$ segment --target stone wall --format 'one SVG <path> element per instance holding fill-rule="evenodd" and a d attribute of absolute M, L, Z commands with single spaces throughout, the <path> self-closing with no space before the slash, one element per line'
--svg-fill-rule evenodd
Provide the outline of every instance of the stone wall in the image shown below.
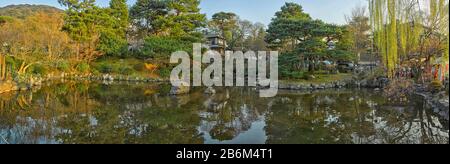
<path fill-rule="evenodd" d="M 376 78 L 378 79 L 368 80 L 344 80 L 332 82 L 320 83 L 301 83 L 289 82 L 281 81 L 279 84 L 279 89 L 294 90 L 317 90 L 321 89 L 340 88 L 364 88 L 381 89 L 389 83 L 389 80 L 385 78 Z"/>
<path fill-rule="evenodd" d="M 449 120 L 449 98 L 448 93 L 447 93 L 444 91 L 437 93 L 434 94 L 430 92 L 418 91 L 417 90 L 416 94 L 424 98 L 425 102 L 431 107 L 433 111 L 441 116 L 447 120 Z"/>

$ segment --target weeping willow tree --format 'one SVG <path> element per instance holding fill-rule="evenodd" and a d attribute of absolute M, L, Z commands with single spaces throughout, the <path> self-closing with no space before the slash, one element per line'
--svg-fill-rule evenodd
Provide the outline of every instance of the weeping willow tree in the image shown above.
<path fill-rule="evenodd" d="M 448 61 L 448 0 L 369 0 L 369 5 L 372 29 L 374 37 L 374 42 L 381 57 L 387 72 L 388 77 L 393 78 L 396 71 L 406 62 L 415 56 L 426 59 L 424 63 L 430 63 L 431 59 L 443 55 L 443 61 Z M 435 43 L 438 43 L 439 47 Z"/>
<path fill-rule="evenodd" d="M 443 27 L 441 27 L 441 31 L 445 31 L 445 35 L 447 40 L 446 39 L 445 46 L 444 55 L 443 59 L 448 63 L 445 64 L 448 64 L 449 58 L 449 46 L 450 42 L 449 37 L 450 39 L 449 32 L 449 4 L 447 1 L 446 5 L 444 0 L 440 0 L 438 5 L 444 8 L 438 11 L 440 11 L 439 16 L 440 14 L 440 19 L 442 22 Z"/>
<path fill-rule="evenodd" d="M 395 9 L 396 7 L 396 0 L 370 0 L 371 19 L 372 27 L 373 27 L 375 43 L 377 46 L 383 62 L 387 70 L 388 77 L 393 77 L 395 68 L 398 61 L 398 52 L 397 21 L 396 16 L 397 14 Z"/>
<path fill-rule="evenodd" d="M 449 4 L 448 0 L 430 0 L 429 4 L 429 15 L 426 15 L 427 20 L 426 24 L 428 28 L 424 31 L 423 37 L 421 41 L 430 45 L 434 48 L 442 44 L 442 46 L 437 48 L 442 50 L 442 57 L 439 64 L 448 64 L 449 58 L 449 30 Z M 427 58 L 427 61 L 433 60 L 437 57 L 431 54 L 427 54 L 421 51 L 421 53 L 425 54 Z M 431 38 L 434 37 L 441 42 L 435 42 L 427 41 L 427 39 Z"/>

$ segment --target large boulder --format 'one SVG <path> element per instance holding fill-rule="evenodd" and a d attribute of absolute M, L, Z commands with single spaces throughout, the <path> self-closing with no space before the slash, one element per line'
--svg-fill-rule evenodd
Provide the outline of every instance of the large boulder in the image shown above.
<path fill-rule="evenodd" d="M 108 74 L 104 74 L 102 77 L 103 80 L 106 81 L 114 81 L 114 80 L 113 76 Z"/>

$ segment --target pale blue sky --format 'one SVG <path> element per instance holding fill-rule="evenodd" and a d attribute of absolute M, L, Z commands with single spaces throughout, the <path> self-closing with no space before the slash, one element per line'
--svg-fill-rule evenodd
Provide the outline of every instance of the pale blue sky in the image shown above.
<path fill-rule="evenodd" d="M 222 11 L 233 12 L 239 15 L 241 18 L 249 20 L 253 22 L 260 22 L 267 25 L 269 23 L 275 12 L 279 10 L 281 6 L 283 6 L 285 2 L 295 2 L 301 4 L 306 12 L 308 12 L 313 18 L 322 20 L 329 23 L 342 24 L 346 23 L 345 22 L 344 14 L 350 14 L 352 8 L 358 5 L 367 6 L 367 0 L 202 0 L 201 5 L 201 12 L 207 14 L 209 19 L 212 14 Z M 0 7 L 12 4 L 44 4 L 62 8 L 57 2 L 57 0 L 0 0 Z M 97 3 L 102 6 L 107 6 L 109 0 L 97 0 Z M 130 5 L 134 4 L 136 0 L 128 0 L 128 4 Z"/>

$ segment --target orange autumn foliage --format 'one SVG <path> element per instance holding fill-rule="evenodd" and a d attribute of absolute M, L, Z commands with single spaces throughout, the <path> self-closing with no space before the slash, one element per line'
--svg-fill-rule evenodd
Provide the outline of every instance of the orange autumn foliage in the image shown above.
<path fill-rule="evenodd" d="M 158 69 L 158 66 L 156 64 L 146 63 L 145 64 L 145 68 L 151 72 L 152 73 Z"/>
<path fill-rule="evenodd" d="M 2 25 L 0 32 L 0 42 L 3 47 L 0 52 L 6 55 L 10 55 L 21 61 L 20 65 L 17 71 L 19 73 L 25 73 L 27 69 L 32 65 L 38 63 L 42 65 L 50 65 L 62 60 L 70 59 L 73 52 L 73 45 L 71 40 L 67 34 L 61 30 L 64 22 L 63 18 L 63 14 L 57 13 L 39 13 L 22 19 L 15 19 Z"/>

